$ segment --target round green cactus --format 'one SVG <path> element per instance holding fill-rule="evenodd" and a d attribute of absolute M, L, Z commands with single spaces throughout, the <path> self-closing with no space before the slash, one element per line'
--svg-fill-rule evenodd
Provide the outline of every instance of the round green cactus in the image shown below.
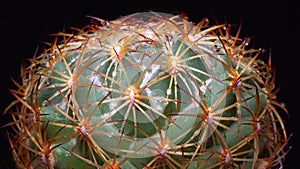
<path fill-rule="evenodd" d="M 280 111 L 288 113 L 285 107 L 276 100 L 275 81 L 270 60 L 265 61 L 259 57 L 264 51 L 260 49 L 248 49 L 249 38 L 239 39 L 239 32 L 232 36 L 229 24 L 209 25 L 206 18 L 196 24 L 189 21 L 182 15 L 175 16 L 162 13 L 147 12 L 134 14 L 112 21 L 107 21 L 92 17 L 93 23 L 74 33 L 58 33 L 57 39 L 43 53 L 31 60 L 29 66 L 23 68 L 21 74 L 23 80 L 12 93 L 15 99 L 4 112 L 11 115 L 13 120 L 1 127 L 12 129 L 8 135 L 14 159 L 18 168 L 97 168 L 114 169 L 167 168 L 171 169 L 182 168 L 198 169 L 203 168 L 268 168 L 282 166 L 283 158 L 286 154 L 287 135 Z"/>

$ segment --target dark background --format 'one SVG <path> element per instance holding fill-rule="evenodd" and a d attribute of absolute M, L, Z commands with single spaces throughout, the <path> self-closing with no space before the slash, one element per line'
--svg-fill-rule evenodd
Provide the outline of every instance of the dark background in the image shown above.
<path fill-rule="evenodd" d="M 231 0 L 221 1 L 189 1 L 185 0 L 179 1 L 134 0 L 128 1 L 86 1 L 72 1 L 67 3 L 66 1 L 50 1 L 46 0 L 42 1 L 19 2 L 14 0 L 8 0 L 5 4 L 1 3 L 0 18 L 0 39 L 1 43 L 0 48 L 0 73 L 1 80 L 0 92 L 1 105 L 0 114 L 12 99 L 7 89 L 14 88 L 10 78 L 18 79 L 21 65 L 24 59 L 33 57 L 36 49 L 44 41 L 50 42 L 54 39 L 48 35 L 73 27 L 81 28 L 91 20 L 85 16 L 89 15 L 109 20 L 137 12 L 144 12 L 153 11 L 173 14 L 177 14 L 181 12 L 185 13 L 191 21 L 196 22 L 200 21 L 203 17 L 207 17 L 212 24 L 216 18 L 221 23 L 232 23 L 238 25 L 242 23 L 242 32 L 241 37 L 252 37 L 251 45 L 272 50 L 272 61 L 274 66 L 276 66 L 277 77 L 276 82 L 280 90 L 277 95 L 279 100 L 285 102 L 290 114 L 285 120 L 287 127 L 288 134 L 292 135 L 288 145 L 292 147 L 286 159 L 284 168 L 293 169 L 297 161 L 293 159 L 297 156 L 297 151 L 300 151 L 299 146 L 299 131 L 297 123 L 300 119 L 299 116 L 300 110 L 297 106 L 300 94 L 297 80 L 300 76 L 299 65 L 296 59 L 299 58 L 299 39 L 297 34 L 300 30 L 298 22 L 297 10 L 292 10 L 293 5 L 286 1 L 258 1 L 254 0 L 250 1 L 235 1 Z M 9 167 L 8 146 L 1 135 L 0 150 L 3 155 L 1 158 L 0 169 Z M 1 119 L 1 125 L 6 119 Z"/>

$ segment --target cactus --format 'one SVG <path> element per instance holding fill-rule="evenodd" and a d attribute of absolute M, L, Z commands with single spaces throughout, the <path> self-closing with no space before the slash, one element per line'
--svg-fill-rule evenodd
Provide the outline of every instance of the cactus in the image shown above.
<path fill-rule="evenodd" d="M 282 167 L 287 150 L 288 139 L 283 118 L 281 112 L 288 113 L 284 105 L 276 99 L 275 77 L 270 58 L 265 59 L 261 57 L 265 50 L 249 48 L 250 38 L 239 38 L 240 29 L 233 35 L 230 24 L 209 25 L 207 17 L 196 24 L 189 21 L 187 16 L 150 12 L 132 14 L 109 22 L 92 16 L 92 23 L 81 29 L 75 29 L 73 33 L 56 33 L 56 38 L 42 53 L 29 60 L 29 64 L 21 69 L 22 82 L 14 81 L 18 89 L 10 91 L 15 98 L 5 111 L 5 115 L 10 115 L 12 120 L 1 127 L 8 129 L 7 134 L 13 158 L 18 168 L 93 168 L 114 169 L 167 168 L 171 169 L 180 168 L 199 169 L 206 168 L 275 168 Z"/>

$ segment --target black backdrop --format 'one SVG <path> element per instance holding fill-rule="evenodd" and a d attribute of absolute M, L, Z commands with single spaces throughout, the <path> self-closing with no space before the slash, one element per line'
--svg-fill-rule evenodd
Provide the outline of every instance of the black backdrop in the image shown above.
<path fill-rule="evenodd" d="M 151 0 L 112 1 L 73 1 L 69 2 L 63 1 L 53 1 L 46 0 L 42 1 L 18 2 L 14 0 L 10 0 L 1 4 L 0 23 L 0 39 L 1 43 L 0 48 L 0 75 L 1 79 L 0 84 L 1 114 L 12 98 L 7 89 L 14 87 L 9 77 L 17 79 L 20 71 L 20 66 L 25 58 L 31 58 L 37 48 L 44 41 L 51 42 L 52 38 L 47 35 L 61 31 L 65 28 L 75 27 L 80 28 L 89 23 L 88 15 L 110 20 L 136 12 L 143 12 L 152 11 L 176 14 L 182 12 L 186 14 L 190 20 L 195 22 L 199 21 L 205 16 L 214 23 L 214 18 L 221 22 L 233 23 L 238 25 L 242 23 L 242 36 L 247 37 L 253 36 L 251 43 L 257 47 L 261 47 L 267 49 L 272 49 L 272 62 L 276 66 L 277 76 L 276 82 L 280 89 L 278 96 L 279 100 L 285 102 L 291 115 L 286 119 L 288 134 L 292 135 L 289 144 L 292 147 L 286 161 L 285 168 L 291 168 L 297 162 L 292 158 L 297 156 L 299 137 L 297 126 L 300 110 L 296 107 L 300 92 L 298 88 L 297 80 L 299 76 L 299 67 L 296 60 L 299 55 L 297 41 L 297 31 L 300 30 L 298 25 L 296 16 L 297 10 L 291 10 L 292 6 L 286 1 L 258 1 L 254 0 L 250 1 L 236 1 L 232 0 L 220 1 L 190 1 L 184 0 L 178 1 Z M 1 157 L 1 162 L 0 167 L 7 168 L 9 164 L 7 144 L 1 135 L 0 151 L 5 155 Z M 1 119 L 3 124 L 5 119 Z"/>

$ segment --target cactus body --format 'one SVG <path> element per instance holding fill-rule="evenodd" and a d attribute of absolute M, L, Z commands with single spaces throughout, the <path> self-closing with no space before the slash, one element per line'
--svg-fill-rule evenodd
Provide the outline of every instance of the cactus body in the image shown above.
<path fill-rule="evenodd" d="M 105 21 L 98 18 L 93 18 L 96 24 L 90 25 L 80 30 L 75 34 L 59 33 L 58 38 L 63 37 L 61 41 L 56 41 L 42 54 L 31 60 L 30 65 L 22 70 L 22 84 L 18 84 L 18 90 L 11 90 L 16 99 L 6 110 L 14 120 L 1 127 L 13 128 L 13 132 L 9 135 L 13 156 L 18 168 L 103 168 L 107 169 L 174 168 L 252 168 L 277 167 L 282 165 L 282 158 L 286 153 L 287 138 L 283 121 L 279 111 L 287 109 L 276 100 L 274 89 L 274 76 L 270 62 L 266 62 L 260 59 L 261 49 L 247 49 L 249 41 L 231 35 L 228 24 L 211 26 L 205 18 L 197 24 L 190 22 L 184 17 L 149 12 L 131 15 L 112 21 Z"/>

